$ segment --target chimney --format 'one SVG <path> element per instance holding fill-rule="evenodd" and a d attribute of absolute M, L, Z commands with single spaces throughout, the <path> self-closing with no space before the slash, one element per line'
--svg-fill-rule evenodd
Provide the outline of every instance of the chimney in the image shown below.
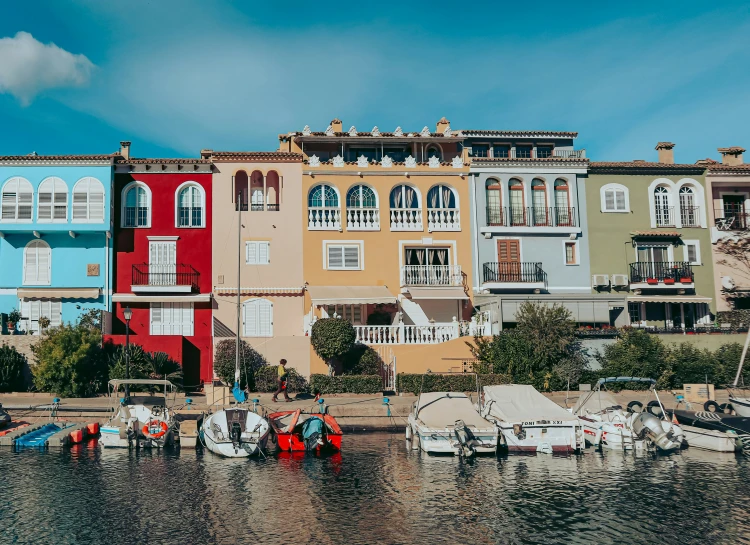
<path fill-rule="evenodd" d="M 722 148 L 718 148 L 718 150 L 722 155 L 722 164 L 730 166 L 734 166 L 743 165 L 743 154 L 746 150 L 738 146 L 732 146 L 734 147 Z"/>
<path fill-rule="evenodd" d="M 437 122 L 436 127 L 436 132 L 439 134 L 443 134 L 446 129 L 450 126 L 450 122 L 444 117 L 443 117 Z"/>
<path fill-rule="evenodd" d="M 214 152 L 210 149 L 204 149 L 200 150 L 201 159 L 210 159 L 213 153 Z"/>
<path fill-rule="evenodd" d="M 664 164 L 674 164 L 674 156 L 673 149 L 675 144 L 668 142 L 658 142 L 655 148 L 658 152 L 658 162 Z"/>
<path fill-rule="evenodd" d="M 130 156 L 130 150 L 131 142 L 129 141 L 121 141 L 120 144 L 120 154 L 125 160 L 129 160 Z"/>
<path fill-rule="evenodd" d="M 336 118 L 330 122 L 332 128 L 334 132 L 338 133 L 343 132 L 342 129 L 342 122 L 340 119 Z"/>

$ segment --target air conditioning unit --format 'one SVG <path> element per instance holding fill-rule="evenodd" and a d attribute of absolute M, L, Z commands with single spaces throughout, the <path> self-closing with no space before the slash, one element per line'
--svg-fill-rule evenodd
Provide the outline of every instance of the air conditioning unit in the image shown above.
<path fill-rule="evenodd" d="M 592 279 L 592 283 L 594 287 L 608 286 L 609 284 L 609 275 L 593 275 Z"/>
<path fill-rule="evenodd" d="M 612 285 L 616 287 L 627 287 L 629 283 L 627 275 L 623 274 L 612 274 Z"/>

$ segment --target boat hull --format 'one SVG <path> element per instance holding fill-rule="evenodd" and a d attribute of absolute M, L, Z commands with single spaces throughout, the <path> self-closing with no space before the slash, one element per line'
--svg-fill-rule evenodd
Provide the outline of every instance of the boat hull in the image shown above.
<path fill-rule="evenodd" d="M 265 419 L 246 409 L 230 409 L 219 411 L 208 416 L 203 420 L 202 429 L 202 435 L 204 443 L 207 449 L 215 454 L 231 458 L 242 458 L 257 455 L 265 448 L 270 428 Z M 231 441 L 227 418 L 230 414 L 230 422 L 233 411 L 243 411 L 240 413 L 245 420 L 245 425 L 239 437 L 239 441 Z"/>
<path fill-rule="evenodd" d="M 583 427 L 578 424 L 572 424 L 568 426 L 548 426 L 544 425 L 524 426 L 520 429 L 522 433 L 517 433 L 513 423 L 501 422 L 496 422 L 504 438 L 504 445 L 500 446 L 510 452 L 531 452 L 546 451 L 549 447 L 553 453 L 568 454 L 580 450 L 577 446 L 583 441 Z"/>
<path fill-rule="evenodd" d="M 738 435 L 714 430 L 709 430 L 683 424 L 682 428 L 684 435 L 689 447 L 699 449 L 720 452 L 735 452 L 741 450 L 741 443 L 738 439 Z"/>
<path fill-rule="evenodd" d="M 750 399 L 744 398 L 736 398 L 730 396 L 729 401 L 733 408 L 736 415 L 744 417 L 750 417 Z"/>
<path fill-rule="evenodd" d="M 462 446 L 456 437 L 452 428 L 444 428 L 438 429 L 428 428 L 414 421 L 411 415 L 407 424 L 410 428 L 412 437 L 417 438 L 419 449 L 425 453 L 458 455 L 462 454 Z M 498 447 L 498 432 L 496 427 L 480 430 L 471 430 L 474 438 L 479 444 L 472 446 L 475 454 L 496 454 Z"/>
<path fill-rule="evenodd" d="M 613 450 L 632 450 L 635 445 L 634 437 L 632 431 L 626 427 L 626 423 L 601 421 L 585 417 L 578 417 L 582 425 L 586 444 L 592 446 L 598 446 Z"/>

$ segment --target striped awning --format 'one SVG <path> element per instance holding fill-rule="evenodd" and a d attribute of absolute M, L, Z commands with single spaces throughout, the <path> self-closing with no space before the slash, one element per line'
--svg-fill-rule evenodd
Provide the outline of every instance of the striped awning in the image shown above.
<path fill-rule="evenodd" d="M 47 288 L 18 288 L 17 295 L 19 299 L 98 299 L 100 296 L 100 288 L 58 288 L 51 287 Z"/>
<path fill-rule="evenodd" d="M 396 303 L 398 299 L 384 286 L 309 286 L 307 289 L 314 305 L 343 304 L 383 304 Z"/>
<path fill-rule="evenodd" d="M 641 302 L 664 303 L 709 303 L 713 300 L 709 297 L 704 297 L 696 295 L 673 296 L 669 295 L 644 295 L 638 296 L 634 295 L 627 297 L 628 302 Z"/>

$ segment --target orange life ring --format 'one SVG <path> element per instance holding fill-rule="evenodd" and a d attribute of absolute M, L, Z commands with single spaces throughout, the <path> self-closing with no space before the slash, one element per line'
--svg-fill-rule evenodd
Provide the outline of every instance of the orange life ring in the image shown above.
<path fill-rule="evenodd" d="M 163 421 L 156 421 L 152 420 L 142 427 L 142 431 L 143 435 L 150 438 L 159 438 L 165 435 L 168 430 L 168 425 Z M 161 431 L 157 433 L 151 433 L 151 429 L 155 427 L 161 428 Z"/>

